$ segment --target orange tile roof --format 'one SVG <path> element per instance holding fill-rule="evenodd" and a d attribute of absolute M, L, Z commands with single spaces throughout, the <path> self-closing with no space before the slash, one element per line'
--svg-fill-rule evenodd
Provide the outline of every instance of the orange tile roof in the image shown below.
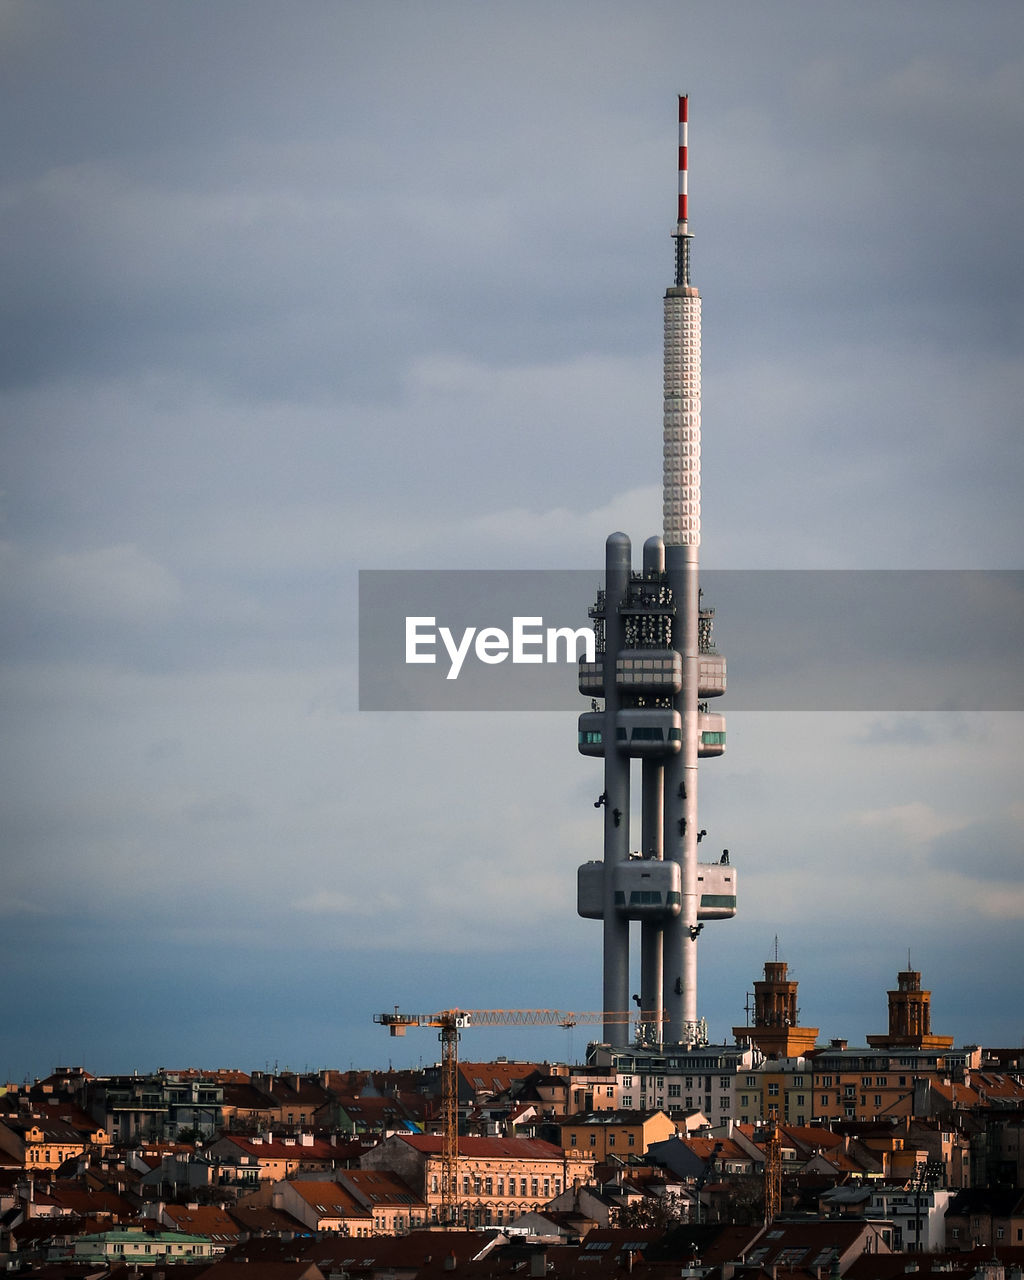
<path fill-rule="evenodd" d="M 563 1152 L 560 1147 L 539 1139 L 494 1137 L 459 1136 L 459 1153 L 464 1156 L 479 1159 L 484 1159 L 563 1160 Z M 400 1134 L 395 1137 L 425 1154 L 440 1154 L 443 1149 L 443 1136 L 437 1135 Z"/>
<path fill-rule="evenodd" d="M 356 1217 L 365 1218 L 370 1216 L 349 1191 L 336 1182 L 330 1181 L 316 1181 L 296 1180 L 288 1183 L 289 1187 L 303 1200 L 325 1217 Z"/>
<path fill-rule="evenodd" d="M 220 1242 L 235 1241 L 243 1233 L 237 1222 L 223 1210 L 215 1206 L 204 1206 L 168 1204 L 164 1206 L 164 1215 L 175 1229 L 187 1234 L 208 1237 Z"/>

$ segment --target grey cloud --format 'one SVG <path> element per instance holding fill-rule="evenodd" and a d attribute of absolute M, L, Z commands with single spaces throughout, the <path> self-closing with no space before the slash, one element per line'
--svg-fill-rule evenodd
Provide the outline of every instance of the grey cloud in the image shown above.
<path fill-rule="evenodd" d="M 928 853 L 928 864 L 936 869 L 955 871 L 967 878 L 1009 884 L 1019 888 L 1024 878 L 1024 824 L 1007 816 L 977 821 L 961 829 L 944 834 L 932 839 Z"/>

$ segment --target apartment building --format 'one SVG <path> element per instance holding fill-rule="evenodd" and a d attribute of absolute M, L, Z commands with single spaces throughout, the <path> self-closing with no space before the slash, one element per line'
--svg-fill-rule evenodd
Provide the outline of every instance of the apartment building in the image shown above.
<path fill-rule="evenodd" d="M 560 1127 L 562 1149 L 568 1152 L 581 1152 L 599 1162 L 644 1155 L 652 1143 L 662 1142 L 676 1133 L 676 1125 L 666 1112 L 660 1110 L 651 1112 L 621 1110 L 617 1111 L 596 1111 L 567 1118 Z"/>
<path fill-rule="evenodd" d="M 463 1224 L 473 1227 L 504 1224 L 523 1214 L 543 1207 L 566 1188 L 584 1184 L 591 1179 L 595 1160 L 584 1152 L 574 1153 L 537 1139 L 479 1137 L 462 1136 L 458 1141 L 457 1186 Z M 442 1221 L 442 1188 L 443 1140 L 439 1135 L 393 1135 L 360 1158 L 363 1169 L 389 1170 L 398 1175 L 425 1204 L 430 1224 Z"/>
<path fill-rule="evenodd" d="M 813 1054 L 813 1117 L 822 1122 L 839 1122 L 845 1120 L 869 1120 L 883 1117 L 903 1118 L 914 1114 L 914 1087 L 926 1079 L 936 1082 L 970 1079 L 968 1073 L 980 1063 L 980 1048 L 966 1048 L 962 1050 L 901 1047 L 895 1048 L 849 1048 L 841 1041 Z"/>
<path fill-rule="evenodd" d="M 756 1051 L 748 1045 L 710 1045 L 665 1049 L 592 1045 L 588 1049 L 588 1064 L 613 1070 L 616 1076 L 617 1106 L 624 1110 L 665 1111 L 675 1120 L 694 1110 L 702 1111 L 712 1125 L 725 1125 L 736 1113 L 736 1076 L 753 1066 Z"/>
<path fill-rule="evenodd" d="M 788 1059 L 770 1059 L 748 1068 L 737 1075 L 735 1116 L 739 1124 L 755 1124 L 761 1121 L 773 1121 L 780 1124 L 803 1126 L 809 1123 L 813 1116 L 813 1068 L 810 1061 L 802 1057 Z"/>

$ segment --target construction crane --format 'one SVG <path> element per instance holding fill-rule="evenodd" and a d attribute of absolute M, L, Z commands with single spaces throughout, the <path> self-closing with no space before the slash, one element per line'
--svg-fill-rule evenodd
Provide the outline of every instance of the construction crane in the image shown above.
<path fill-rule="evenodd" d="M 765 1223 L 768 1227 L 781 1211 L 782 1189 L 781 1135 L 777 1121 L 774 1117 L 770 1120 L 765 1146 L 764 1183 L 764 1202 Z"/>
<path fill-rule="evenodd" d="M 374 1015 L 374 1023 L 387 1027 L 392 1036 L 403 1036 L 410 1027 L 438 1027 L 442 1051 L 442 1132 L 441 1218 L 444 1226 L 458 1223 L 459 1203 L 457 1180 L 458 1152 L 458 1044 L 460 1031 L 471 1026 L 550 1026 L 571 1027 L 578 1025 L 609 1023 L 627 1024 L 634 1020 L 640 1023 L 663 1022 L 663 1013 L 631 1011 L 609 1013 L 604 1011 L 571 1012 L 543 1009 L 496 1009 L 474 1010 L 451 1009 L 426 1014 L 403 1014 L 396 1005 L 393 1012 Z"/>

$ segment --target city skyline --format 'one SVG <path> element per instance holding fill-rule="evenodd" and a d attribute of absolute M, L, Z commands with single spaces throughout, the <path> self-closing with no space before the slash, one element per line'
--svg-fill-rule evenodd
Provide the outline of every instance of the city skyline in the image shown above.
<path fill-rule="evenodd" d="M 605 536 L 624 528 L 638 547 L 661 527 L 661 301 L 671 264 L 676 92 L 686 91 L 701 123 L 690 148 L 691 227 L 703 305 L 703 569 L 1017 569 L 1021 562 L 1019 136 L 1024 110 L 1019 9 L 994 3 L 980 16 L 946 3 L 852 12 L 807 5 L 609 5 L 437 6 L 221 4 L 188 11 L 101 0 L 91 6 L 4 5 L 4 143 L 2 348 L 3 838 L 0 950 L 8 999 L 0 1078 L 44 1075 L 61 1062 L 100 1072 L 178 1064 L 369 1067 L 395 1055 L 371 1016 L 390 1007 L 599 1007 L 601 984 L 592 928 L 575 916 L 575 868 L 601 845 L 593 763 L 575 756 L 576 713 L 359 713 L 356 701 L 356 573 L 361 569 L 592 569 L 598 585 Z M 727 1040 L 776 937 L 800 989 L 803 1022 L 855 1042 L 886 1027 L 885 994 L 910 953 L 931 992 L 936 1031 L 998 1045 L 1024 1040 L 1019 712 L 744 712 L 727 614 L 715 633 L 729 660 L 729 752 L 701 777 L 701 824 L 743 864 L 742 912 L 701 938 L 701 1008 L 713 1040 Z M 462 1056 L 567 1056 L 568 1033 L 470 1032 Z M 1018 672 L 1020 600 L 1009 599 L 1005 632 L 981 637 L 984 660 Z M 430 1034 L 408 1037 L 396 1066 L 437 1057 Z"/>

